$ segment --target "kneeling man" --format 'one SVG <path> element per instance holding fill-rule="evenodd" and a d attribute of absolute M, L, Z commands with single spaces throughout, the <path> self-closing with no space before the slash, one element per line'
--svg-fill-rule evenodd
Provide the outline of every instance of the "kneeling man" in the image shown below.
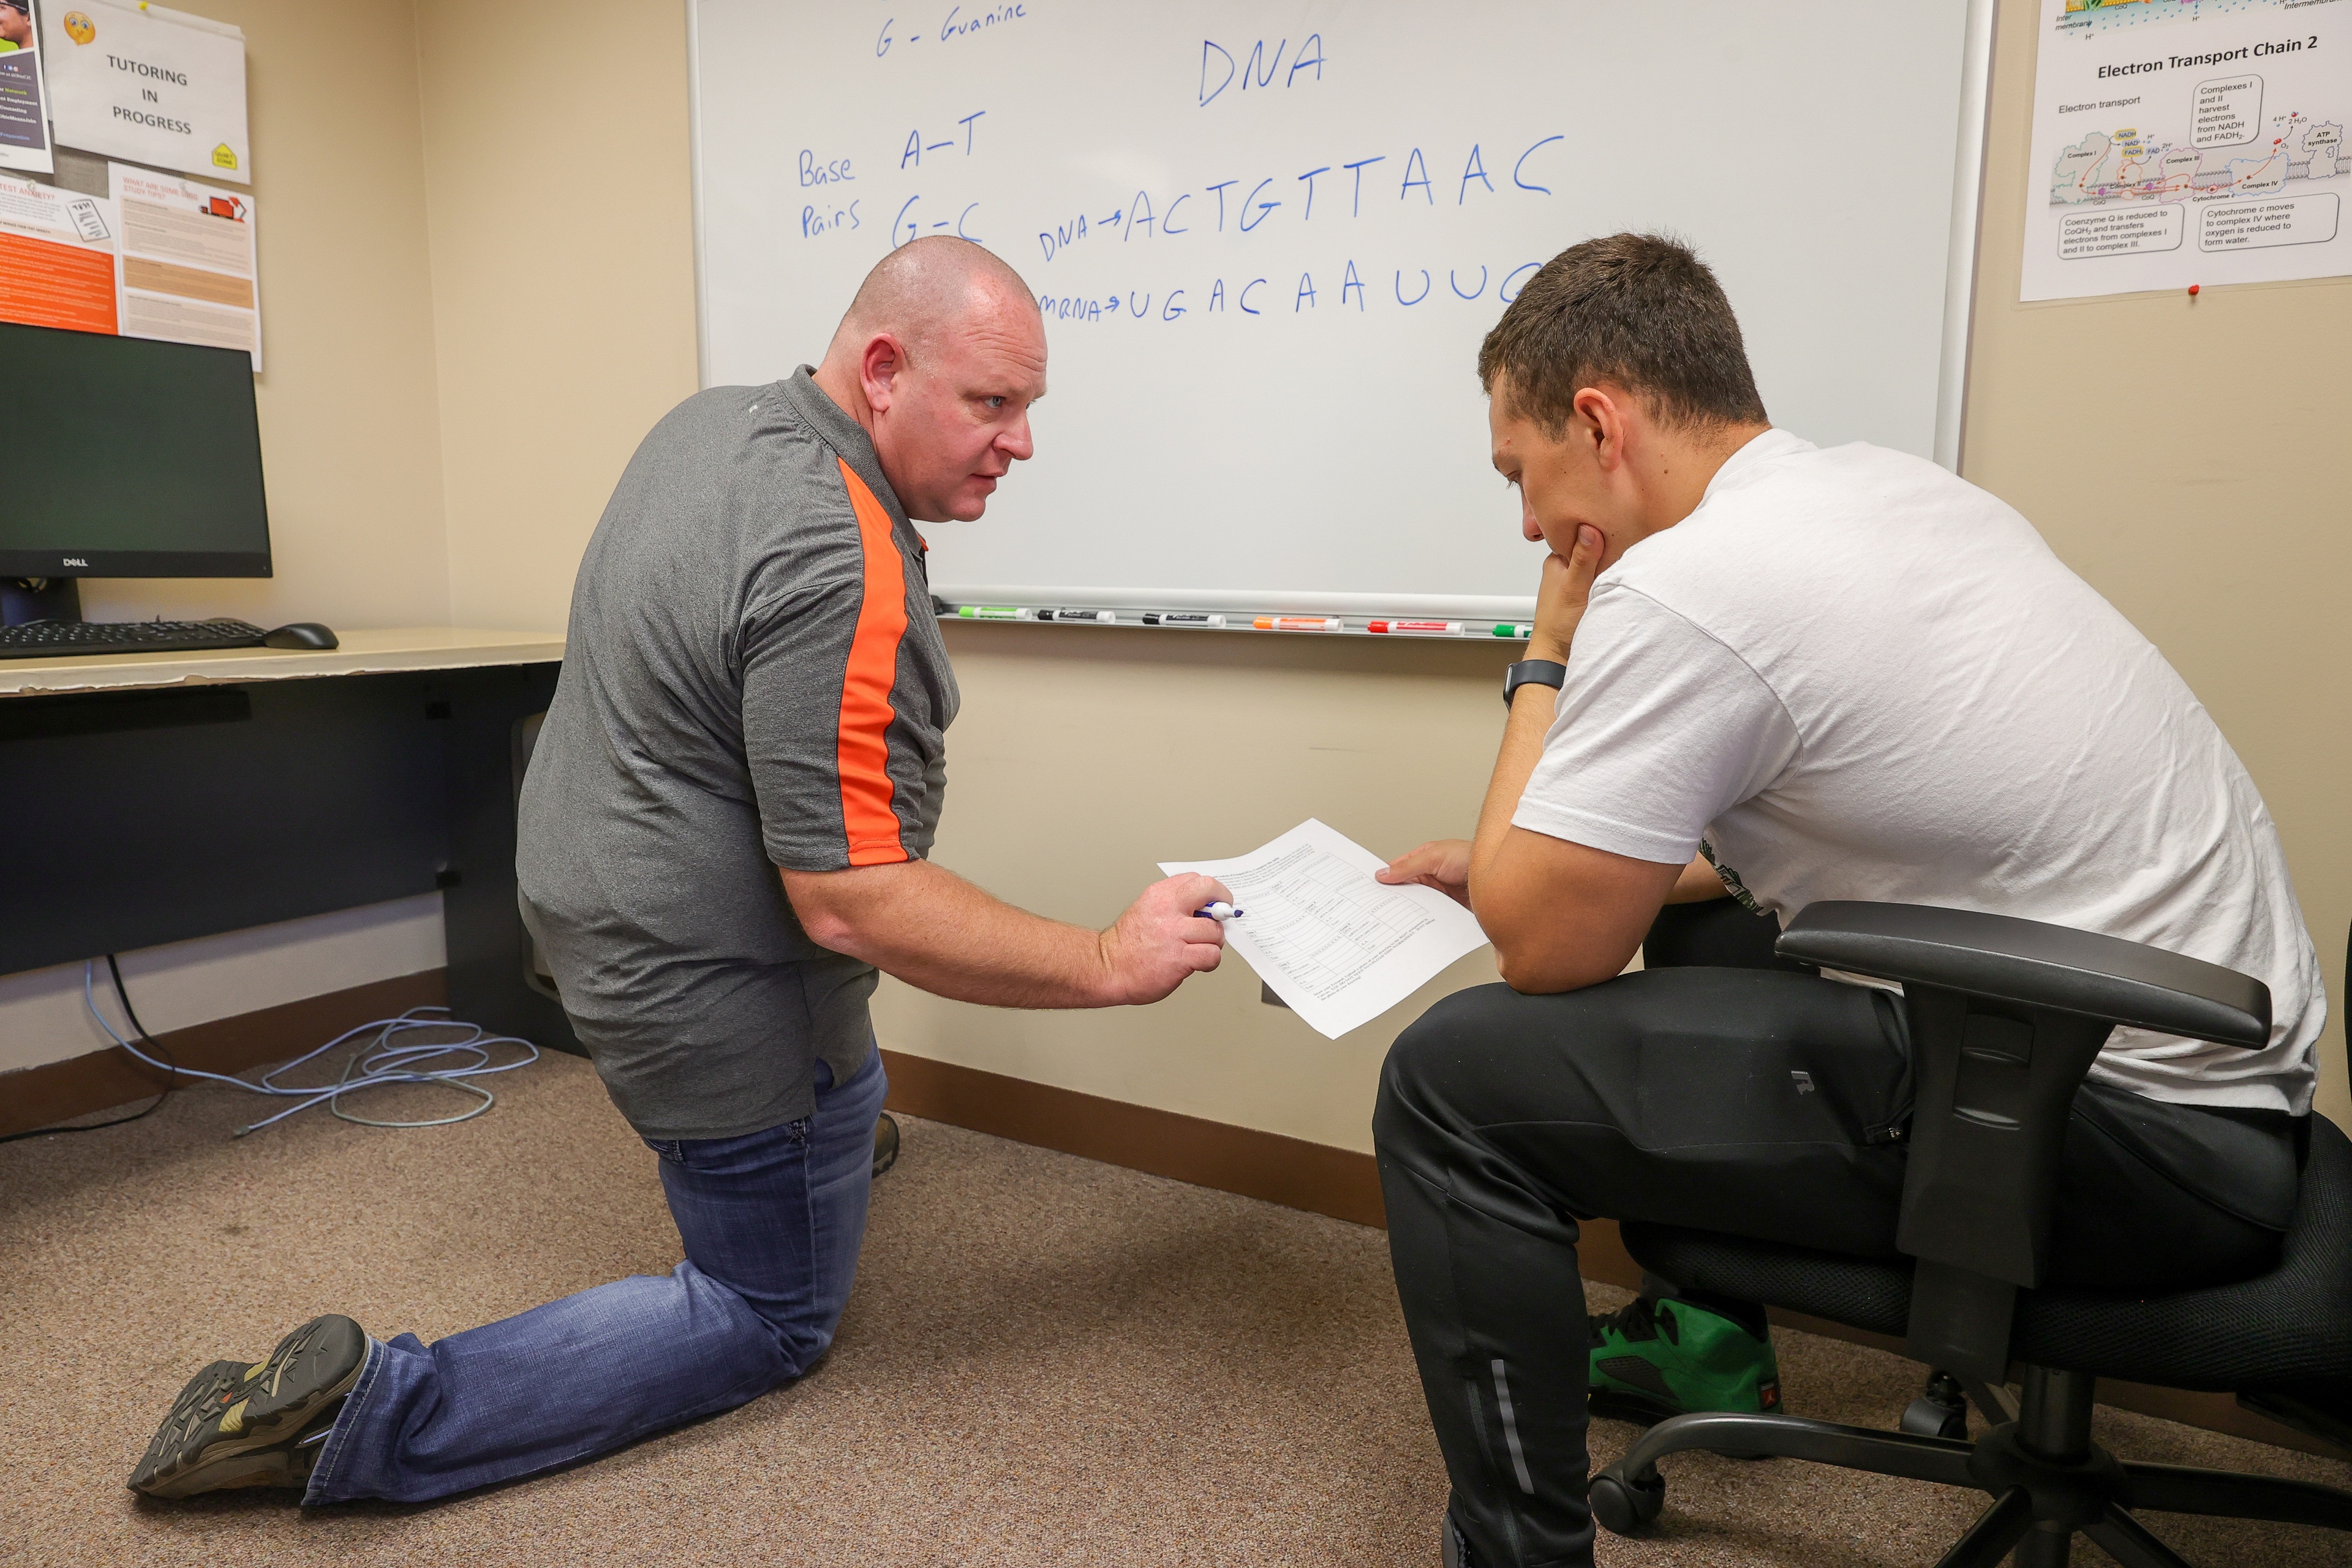
<path fill-rule="evenodd" d="M 709 389 L 666 416 L 630 461 L 581 563 L 559 687 L 530 766 L 520 806 L 519 868 L 524 915 L 614 1104 L 654 1151 L 686 1258 L 668 1275 L 620 1280 L 427 1345 L 408 1334 L 376 1340 L 337 1314 L 302 1324 L 260 1363 L 215 1363 L 185 1388 L 130 1482 L 162 1498 L 242 1485 L 299 1486 L 309 1505 L 365 1498 L 416 1501 L 548 1469 L 743 1403 L 805 1372 L 827 1350 L 852 1285 L 866 1220 L 875 1131 L 887 1087 L 866 1010 L 879 969 L 938 994 L 1010 1007 L 1073 1008 L 1154 1002 L 1220 960 L 1222 928 L 1192 912 L 1228 892 L 1209 877 L 1180 876 L 1152 885 L 1109 930 L 1087 931 L 1013 909 L 927 860 L 944 792 L 944 737 L 958 695 L 933 614 L 915 521 L 978 520 L 1000 479 L 1034 451 L 1027 411 L 1045 392 L 1046 344 L 1034 299 L 1009 267 L 977 246 L 941 236 L 896 249 L 865 281 L 820 365 L 766 386 Z"/>
<path fill-rule="evenodd" d="M 1449 996 L 1402 1036 L 1385 1066 L 1374 1123 L 1398 1287 L 1452 1488 L 1444 1555 L 1479 1567 L 1591 1563 L 1585 1443 L 1589 1390 L 1643 1417 L 1777 1403 L 1777 1374 L 1761 1308 L 1654 1289 L 1622 1313 L 1582 1319 L 1577 1221 L 1595 1215 L 1696 1226 L 1853 1255 L 1893 1256 L 1911 1091 L 1904 1016 L 1888 991 L 1770 963 L 1770 921 L 1821 900 L 1890 900 L 1990 911 L 2101 932 L 2232 967 L 2269 985 L 2276 1021 L 2266 1048 L 2250 1052 L 2118 1028 L 2074 1105 L 2052 1264 L 2055 1283 L 2157 1289 L 2252 1274 L 2269 1266 L 2292 1208 L 2326 1001 L 2273 826 L 2255 787 L 2209 716 L 2161 655 L 2000 501 L 1925 460 L 1860 444 L 1823 450 L 1768 423 L 1725 295 L 1690 250 L 1655 237 L 1622 235 L 1568 249 L 1532 279 L 1481 348 L 1495 465 L 1521 492 L 1525 536 L 1549 543 L 1528 663 L 1514 666 L 1507 729 L 1475 840 L 1425 844 L 1382 873 L 1463 897 L 1494 942 L 1505 983 Z M 1683 964 L 1621 974 L 1668 903 L 1727 898 L 1708 923 L 1731 954 Z"/>

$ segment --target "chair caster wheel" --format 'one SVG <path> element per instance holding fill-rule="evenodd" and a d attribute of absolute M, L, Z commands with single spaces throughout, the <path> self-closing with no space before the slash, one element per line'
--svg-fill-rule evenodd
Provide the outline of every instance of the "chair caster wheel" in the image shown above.
<path fill-rule="evenodd" d="M 1627 1537 L 1637 1533 L 1657 1518 L 1663 1508 L 1665 1490 L 1664 1477 L 1652 1466 L 1646 1478 L 1628 1479 L 1612 1467 L 1593 1474 L 1589 1485 L 1588 1499 L 1595 1521 L 1613 1534 Z"/>
<path fill-rule="evenodd" d="M 1923 1394 L 1908 1405 L 1899 1422 L 1899 1430 L 1908 1435 L 1966 1441 L 1969 1435 L 1966 1397 L 1958 1381 L 1939 1371 L 1932 1374 Z"/>

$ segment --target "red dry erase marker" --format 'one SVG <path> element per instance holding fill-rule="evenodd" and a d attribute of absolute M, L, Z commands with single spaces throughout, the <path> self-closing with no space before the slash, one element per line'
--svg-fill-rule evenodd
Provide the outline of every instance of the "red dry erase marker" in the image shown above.
<path fill-rule="evenodd" d="M 1427 620 L 1373 620 L 1368 624 L 1368 631 L 1377 634 L 1459 635 L 1463 629 L 1463 623 L 1456 621 Z"/>

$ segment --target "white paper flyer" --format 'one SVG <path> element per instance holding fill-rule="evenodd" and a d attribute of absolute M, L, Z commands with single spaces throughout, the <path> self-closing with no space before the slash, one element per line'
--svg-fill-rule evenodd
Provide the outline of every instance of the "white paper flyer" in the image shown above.
<path fill-rule="evenodd" d="M 46 0 L 43 33 L 55 134 L 59 145 L 244 184 L 251 183 L 244 38 L 239 27 L 155 5 L 118 5 L 110 0 Z"/>
<path fill-rule="evenodd" d="M 253 196 L 121 164 L 110 164 L 110 191 L 121 211 L 121 331 L 124 335 L 247 350 L 257 373 L 263 369 Z"/>
<path fill-rule="evenodd" d="M 1472 912 L 1433 889 L 1415 885 L 1387 886 L 1373 879 L 1386 861 L 1313 818 L 1249 854 L 1230 859 L 1161 863 L 1163 875 L 1197 871 L 1222 880 L 1241 908 L 1224 928 L 1230 946 L 1301 1019 L 1328 1037 L 1336 1038 L 1403 1001 L 1453 963 L 1486 942 Z"/>

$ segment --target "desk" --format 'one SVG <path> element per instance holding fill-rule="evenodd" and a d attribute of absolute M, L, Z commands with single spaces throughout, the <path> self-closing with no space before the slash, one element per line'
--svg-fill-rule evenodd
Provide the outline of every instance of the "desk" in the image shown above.
<path fill-rule="evenodd" d="M 0 661 L 0 839 L 9 846 L 8 897 L 0 900 L 0 974 L 442 889 L 447 941 L 450 1003 L 457 1016 L 572 1051 L 579 1048 L 551 992 L 533 981 L 515 895 L 516 724 L 551 700 L 564 646 L 560 636 L 430 627 L 352 632 L 334 651 L 247 649 Z"/>

